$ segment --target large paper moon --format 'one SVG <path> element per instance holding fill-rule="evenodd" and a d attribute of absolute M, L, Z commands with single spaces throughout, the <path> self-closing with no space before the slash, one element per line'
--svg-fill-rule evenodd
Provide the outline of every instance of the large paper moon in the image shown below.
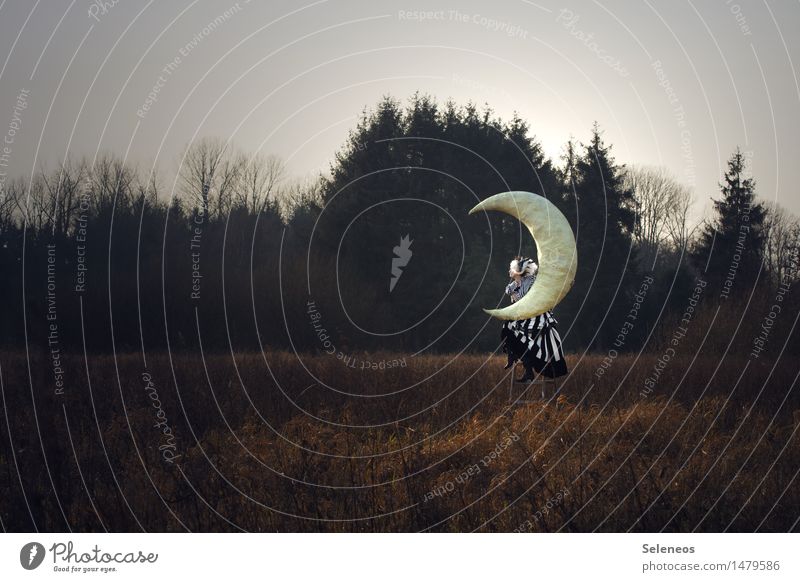
<path fill-rule="evenodd" d="M 553 309 L 566 295 L 573 284 L 577 266 L 577 254 L 574 236 L 570 225 L 562 213 L 544 197 L 526 191 L 511 191 L 492 196 L 483 201 L 470 210 L 469 215 L 480 211 L 495 210 L 503 212 L 515 217 L 527 227 L 534 239 L 537 249 L 539 269 L 534 285 L 521 299 L 509 306 L 501 309 L 483 309 L 490 315 L 503 320 L 520 320 L 530 318 Z"/>

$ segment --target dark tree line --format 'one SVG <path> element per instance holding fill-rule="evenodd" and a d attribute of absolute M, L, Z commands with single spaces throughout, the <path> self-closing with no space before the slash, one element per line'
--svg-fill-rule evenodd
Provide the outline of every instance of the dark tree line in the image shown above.
<path fill-rule="evenodd" d="M 332 163 L 329 175 L 304 183 L 287 181 L 278 158 L 240 154 L 220 140 L 205 139 L 188 147 L 174 189 L 108 155 L 95 163 L 66 161 L 53 171 L 6 183 L 0 200 L 1 344 L 49 352 L 55 324 L 56 345 L 63 350 L 99 352 L 164 349 L 222 351 L 271 347 L 302 350 L 494 350 L 498 342 L 497 325 L 478 308 L 502 302 L 508 261 L 516 254 L 534 254 L 534 244 L 518 222 L 502 215 L 467 216 L 466 211 L 486 196 L 508 190 L 529 190 L 547 197 L 565 213 L 575 230 L 580 263 L 575 286 L 556 312 L 569 349 L 609 349 L 647 276 L 655 279 L 624 349 L 638 349 L 665 313 L 682 308 L 697 276 L 707 276 L 714 291 L 706 296 L 716 301 L 797 280 L 798 223 L 783 210 L 758 203 L 743 155 L 737 150 L 729 162 L 713 217 L 694 234 L 688 222 L 690 194 L 661 170 L 620 166 L 596 124 L 586 144 L 569 141 L 558 166 L 545 156 L 529 125 L 517 115 L 505 122 L 487 108 L 438 102 L 417 94 L 405 106 L 388 97 L 363 114 Z M 406 236 L 410 255 L 397 275 L 394 250 Z M 309 301 L 318 315 L 309 316 Z"/>

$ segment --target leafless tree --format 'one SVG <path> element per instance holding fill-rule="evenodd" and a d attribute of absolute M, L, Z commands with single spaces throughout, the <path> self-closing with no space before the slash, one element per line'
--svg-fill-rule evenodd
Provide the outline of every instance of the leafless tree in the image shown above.
<path fill-rule="evenodd" d="M 212 191 L 212 195 L 211 202 L 214 210 L 214 214 L 219 217 L 227 215 L 236 201 L 237 192 L 239 191 L 240 185 L 246 162 L 245 156 L 239 154 L 230 153 L 222 161 L 217 172 L 218 176 L 216 191 Z"/>
<path fill-rule="evenodd" d="M 690 241 L 698 225 L 691 226 L 689 220 L 689 215 L 694 202 L 692 194 L 690 189 L 684 185 L 678 184 L 674 194 L 673 202 L 667 213 L 666 219 L 666 223 L 669 239 L 675 250 L 682 251 L 687 249 Z"/>
<path fill-rule="evenodd" d="M 646 265 L 652 266 L 660 249 L 667 243 L 671 243 L 677 248 L 684 248 L 690 236 L 688 224 L 688 216 L 692 203 L 692 197 L 689 189 L 679 183 L 667 169 L 644 166 L 633 166 L 627 170 L 624 184 L 634 192 L 636 219 L 633 235 L 640 251 L 640 257 Z"/>
<path fill-rule="evenodd" d="M 767 208 L 764 221 L 765 241 L 765 258 L 767 269 L 777 285 L 785 281 L 792 282 L 798 281 L 798 252 L 800 252 L 800 220 L 777 203 L 766 204 Z"/>
<path fill-rule="evenodd" d="M 283 183 L 276 194 L 276 198 L 280 212 L 283 218 L 287 221 L 299 209 L 313 206 L 317 206 L 321 207 L 323 203 L 323 182 L 321 176 L 311 177 L 299 178 Z"/>
<path fill-rule="evenodd" d="M 284 179 L 286 171 L 285 165 L 279 157 L 272 155 L 267 156 L 257 155 L 246 161 L 244 165 L 238 189 L 237 203 L 246 208 L 249 212 L 254 214 L 262 212 L 267 205 L 275 196 L 276 190 Z"/>
<path fill-rule="evenodd" d="M 137 203 L 144 203 L 154 207 L 159 201 L 160 190 L 158 180 L 158 174 L 155 170 L 145 176 L 137 175 L 134 190 Z"/>
<path fill-rule="evenodd" d="M 135 170 L 124 164 L 122 160 L 112 155 L 107 155 L 100 158 L 91 169 L 89 177 L 89 196 L 95 209 L 109 208 L 113 206 L 122 207 L 131 203 L 134 190 L 134 183 L 137 178 Z"/>
<path fill-rule="evenodd" d="M 80 196 L 85 188 L 88 175 L 86 161 L 76 163 L 68 158 L 61 163 L 57 169 L 50 173 L 44 170 L 40 172 L 44 188 L 45 204 L 45 209 L 53 234 L 65 235 L 69 232 L 72 226 L 80 204 Z"/>
<path fill-rule="evenodd" d="M 181 193 L 188 198 L 195 207 L 208 216 L 219 215 L 229 210 L 235 188 L 242 166 L 241 156 L 232 154 L 226 142 L 218 138 L 203 138 L 189 146 L 179 171 L 179 177 L 181 185 Z"/>
<path fill-rule="evenodd" d="M 20 179 L 7 181 L 4 178 L 0 184 L 0 234 L 6 232 L 10 229 L 17 223 L 18 203 L 18 197 L 25 191 Z"/>
<path fill-rule="evenodd" d="M 16 213 L 27 229 L 38 232 L 44 229 L 51 219 L 51 210 L 42 174 L 37 172 L 28 185 L 28 181 L 21 177 L 13 180 L 9 186 L 9 191 L 16 204 Z"/>

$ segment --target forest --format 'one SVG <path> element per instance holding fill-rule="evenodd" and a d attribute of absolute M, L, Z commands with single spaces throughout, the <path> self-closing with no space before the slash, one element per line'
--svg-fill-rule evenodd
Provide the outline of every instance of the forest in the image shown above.
<path fill-rule="evenodd" d="M 489 108 L 438 102 L 419 93 L 404 103 L 389 96 L 364 112 L 323 175 L 291 178 L 282 160 L 267 153 L 247 153 L 214 136 L 187 145 L 173 180 L 109 153 L 95 160 L 67 158 L 54 168 L 3 180 L 0 201 L 0 390 L 3 412 L 0 442 L 0 525 L 7 531 L 797 531 L 800 410 L 797 382 L 800 221 L 789 212 L 759 197 L 747 152 L 731 151 L 716 192 L 693 192 L 663 167 L 619 163 L 596 123 L 585 142 L 567 138 L 560 160 L 547 159 L 527 120 L 500 120 Z M 573 224 L 579 264 L 574 287 L 555 311 L 570 370 L 553 399 L 538 399 L 503 369 L 498 323 L 479 308 L 503 304 L 509 259 L 536 250 L 520 223 L 504 215 L 466 216 L 477 201 L 506 190 L 528 190 L 549 198 Z M 712 213 L 697 219 L 698 196 L 713 198 Z"/>
<path fill-rule="evenodd" d="M 733 316 L 754 302 L 770 303 L 782 285 L 788 289 L 796 282 L 800 221 L 781 207 L 758 198 L 745 153 L 732 151 L 718 193 L 694 193 L 663 168 L 617 164 L 597 124 L 586 143 L 567 140 L 561 160 L 547 159 L 527 122 L 516 116 L 506 122 L 485 109 L 414 95 L 405 105 L 390 96 L 366 110 L 324 175 L 292 180 L 279 157 L 242 152 L 220 138 L 208 137 L 188 145 L 175 178 L 169 181 L 157 172 L 131 166 L 111 153 L 94 160 L 65 160 L 53 169 L 5 181 L 0 199 L 0 270 L 3 274 L 0 345 L 46 351 L 51 334 L 63 351 L 118 352 L 198 349 L 214 352 L 269 349 L 315 352 L 323 348 L 306 312 L 312 300 L 332 341 L 346 351 L 373 349 L 418 352 L 494 351 L 498 336 L 478 307 L 502 303 L 508 261 L 516 254 L 535 255 L 535 247 L 518 222 L 506 217 L 466 217 L 466 211 L 483 198 L 505 190 L 528 190 L 545 196 L 560 208 L 574 227 L 580 261 L 575 286 L 556 312 L 569 351 L 608 351 L 644 282 L 652 278 L 645 300 L 638 303 L 636 326 L 626 337 L 624 351 L 638 351 L 655 338 L 654 329 L 681 310 L 698 277 L 709 283 L 700 302 L 708 308 L 723 308 Z M 390 288 L 393 248 L 406 236 L 414 256 Z M 714 198 L 714 214 L 697 221 L 691 212 L 700 194 Z"/>

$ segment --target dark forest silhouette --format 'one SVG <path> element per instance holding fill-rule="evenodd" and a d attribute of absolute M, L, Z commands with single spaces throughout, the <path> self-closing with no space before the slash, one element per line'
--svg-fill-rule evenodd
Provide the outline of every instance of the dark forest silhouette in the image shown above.
<path fill-rule="evenodd" d="M 248 157 L 217 139 L 205 139 L 188 146 L 173 195 L 153 178 L 109 155 L 94 163 L 68 160 L 52 171 L 6 183 L 0 227 L 1 304 L 0 343 L 45 350 L 53 312 L 62 349 L 91 352 L 198 348 L 198 330 L 206 351 L 282 348 L 303 351 L 323 348 L 306 314 L 307 301 L 314 301 L 329 337 L 348 349 L 434 350 L 438 352 L 497 349 L 497 333 L 479 308 L 501 302 L 507 260 L 519 252 L 534 253 L 534 245 L 519 223 L 505 216 L 467 217 L 466 209 L 493 193 L 516 189 L 538 192 L 553 201 L 575 226 L 580 266 L 574 288 L 557 310 L 568 350 L 609 349 L 646 276 L 656 280 L 623 349 L 639 350 L 660 320 L 681 307 L 700 273 L 714 283 L 703 299 L 737 304 L 743 293 L 770 296 L 770 288 L 797 278 L 798 226 L 779 207 L 770 212 L 757 200 L 740 151 L 731 158 L 714 217 L 692 237 L 687 223 L 688 193 L 661 170 L 617 165 L 596 124 L 586 145 L 569 141 L 558 167 L 546 158 L 527 123 L 517 116 L 503 122 L 490 110 L 415 95 L 405 107 L 388 96 L 363 115 L 332 163 L 329 175 L 303 184 L 284 181 L 282 163 L 274 157 Z M 407 234 L 412 240 L 413 257 L 393 289 L 389 288 L 393 247 Z M 739 244 L 741 260 L 732 260 Z"/>
<path fill-rule="evenodd" d="M 325 176 L 306 182 L 289 181 L 277 157 L 244 155 L 217 138 L 189 144 L 173 188 L 109 155 L 92 162 L 68 160 L 55 169 L 5 183 L 0 205 L 0 380 L 5 426 L 0 432 L 0 521 L 8 531 L 474 531 L 692 531 L 789 531 L 797 528 L 800 404 L 796 383 L 798 222 L 783 209 L 759 202 L 743 153 L 734 151 L 715 199 L 715 214 L 696 229 L 687 221 L 692 195 L 662 168 L 619 165 L 596 124 L 584 145 L 570 139 L 558 164 L 546 158 L 527 123 L 517 116 L 503 122 L 489 110 L 416 96 L 405 106 L 388 97 L 363 114 Z M 509 258 L 535 246 L 518 222 L 502 215 L 466 216 L 477 200 L 514 188 L 542 193 L 562 210 L 575 229 L 580 265 L 574 288 L 556 310 L 570 368 L 557 400 L 510 407 L 505 359 L 486 355 L 498 349 L 499 325 L 479 309 L 501 303 Z M 475 474 L 463 472 L 500 448 L 505 452 Z M 557 508 L 545 516 L 541 509 L 559 493 Z"/>

